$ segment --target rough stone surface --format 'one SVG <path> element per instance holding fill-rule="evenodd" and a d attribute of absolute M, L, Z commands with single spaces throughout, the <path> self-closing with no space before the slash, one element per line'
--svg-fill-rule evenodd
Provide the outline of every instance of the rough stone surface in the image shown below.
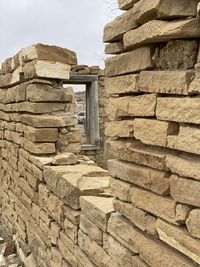
<path fill-rule="evenodd" d="M 193 209 L 190 213 L 188 217 L 186 222 L 187 228 L 189 232 L 192 236 L 196 238 L 200 238 L 200 209 Z"/>
<path fill-rule="evenodd" d="M 105 127 L 105 135 L 111 137 L 133 137 L 134 135 L 134 120 L 125 120 L 123 121 L 115 121 L 107 123 Z"/>
<path fill-rule="evenodd" d="M 152 59 L 153 54 L 153 50 L 151 48 L 147 47 L 142 47 L 130 52 L 125 53 L 123 54 L 108 58 L 105 63 L 106 65 L 106 75 L 109 76 L 115 76 L 123 74 L 127 74 L 137 72 L 141 70 L 150 69 L 154 66 Z"/>

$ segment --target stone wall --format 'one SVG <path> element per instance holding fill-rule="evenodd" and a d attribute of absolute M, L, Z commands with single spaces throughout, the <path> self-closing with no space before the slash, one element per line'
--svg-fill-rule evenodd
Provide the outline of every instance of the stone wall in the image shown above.
<path fill-rule="evenodd" d="M 1 223 L 4 229 L 16 242 L 18 254 L 27 267 L 40 267 L 95 266 L 94 261 L 98 264 L 99 258 L 94 260 L 87 248 L 91 242 L 88 236 L 94 236 L 100 251 L 103 240 L 103 236 L 109 216 L 113 209 L 112 203 L 113 199 L 108 193 L 109 179 L 108 172 L 99 167 L 92 161 L 81 155 L 81 139 L 80 132 L 76 127 L 78 119 L 74 115 L 75 110 L 73 90 L 63 87 L 63 81 L 68 79 L 73 66 L 78 65 L 75 53 L 66 49 L 38 44 L 22 50 L 16 55 L 2 64 L 0 79 L 0 175 L 1 190 L 0 197 L 0 205 Z M 93 219 L 88 211 L 88 206 L 96 211 Z"/>
<path fill-rule="evenodd" d="M 123 246 L 133 255 L 138 255 L 143 262 L 128 264 L 123 266 L 150 266 L 154 267 L 179 266 L 199 266 L 200 262 L 200 139 L 200 116 L 199 112 L 200 100 L 199 96 L 200 88 L 200 72 L 199 68 L 200 56 L 199 48 L 200 32 L 200 20 L 197 13 L 197 0 L 156 0 L 119 0 L 119 7 L 126 11 L 105 27 L 104 34 L 104 40 L 107 44 L 105 53 L 114 55 L 106 59 L 106 71 L 105 90 L 109 100 L 107 111 L 109 121 L 106 126 L 107 146 L 107 152 L 109 156 L 108 167 L 109 173 L 112 177 L 110 184 L 111 192 L 115 196 L 114 205 L 115 212 L 110 218 L 108 224 L 108 231 L 117 241 L 118 246 Z"/>

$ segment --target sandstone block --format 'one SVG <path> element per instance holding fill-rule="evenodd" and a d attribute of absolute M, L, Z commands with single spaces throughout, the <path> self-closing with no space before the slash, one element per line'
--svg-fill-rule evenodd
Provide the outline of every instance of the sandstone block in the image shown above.
<path fill-rule="evenodd" d="M 199 264 L 200 262 L 200 240 L 190 237 L 189 233 L 177 227 L 158 219 L 156 223 L 156 228 L 158 232 L 160 239 L 168 244 L 181 252 Z"/>
<path fill-rule="evenodd" d="M 193 209 L 190 213 L 188 217 L 186 222 L 187 228 L 189 232 L 192 236 L 196 238 L 200 238 L 200 209 Z"/>
<path fill-rule="evenodd" d="M 121 39 L 124 33 L 132 29 L 137 27 L 134 16 L 133 15 L 133 11 L 132 9 L 128 11 L 119 16 L 113 21 L 107 24 L 104 29 L 104 34 L 103 38 L 104 42 L 109 42 L 116 41 Z"/>
<path fill-rule="evenodd" d="M 90 220 L 82 214 L 80 218 L 80 228 L 82 231 L 83 232 L 90 237 L 90 239 L 95 241 L 101 245 L 103 242 L 103 234 L 102 230 L 101 230 Z"/>
<path fill-rule="evenodd" d="M 171 97 L 167 98 L 163 98 L 157 97 L 157 102 L 156 115 L 158 119 L 172 121 L 178 122 L 195 123 L 199 124 L 200 122 L 200 116 L 198 112 L 198 110 L 200 106 L 200 99 L 199 97 L 191 98 L 173 98 Z"/>
<path fill-rule="evenodd" d="M 142 143 L 151 145 L 162 146 L 164 147 L 167 146 L 167 140 L 168 136 L 173 134 L 177 132 L 178 128 L 178 125 L 174 123 L 166 122 L 153 119 L 135 119 L 134 126 L 134 134 L 135 138 L 141 141 Z"/>
<path fill-rule="evenodd" d="M 114 210 L 113 205 L 113 198 L 107 198 L 91 196 L 84 196 L 80 198 L 80 204 L 82 212 L 86 218 L 87 217 L 90 220 L 101 229 L 104 231 L 108 230 L 107 229 L 107 223 L 109 218 L 111 214 Z"/>
<path fill-rule="evenodd" d="M 161 195 L 169 195 L 169 176 L 171 175 L 166 172 L 161 171 L 139 165 L 133 163 L 129 163 L 119 160 L 109 160 L 108 163 L 108 168 L 109 174 L 113 177 L 117 178 L 147 189 L 151 190 L 151 191 Z"/>
<path fill-rule="evenodd" d="M 179 175 L 180 176 L 186 177 L 190 177 L 196 180 L 200 180 L 200 159 L 199 157 L 194 155 L 194 156 L 186 154 L 187 153 L 180 153 L 182 154 L 172 155 L 167 155 L 166 160 L 166 164 L 171 171 L 171 172 Z"/>
<path fill-rule="evenodd" d="M 64 90 L 56 88 L 54 88 L 46 84 L 41 84 L 37 83 L 39 84 L 29 84 L 26 88 L 26 100 L 33 102 L 69 102 L 72 100 L 72 96 L 67 94 Z"/>
<path fill-rule="evenodd" d="M 122 10 L 126 10 L 130 9 L 133 5 L 133 3 L 137 2 L 139 0 L 118 0 L 118 4 L 120 9 Z"/>
<path fill-rule="evenodd" d="M 132 48 L 147 44 L 163 42 L 166 42 L 173 39 L 180 39 L 185 38 L 183 39 L 192 38 L 199 38 L 200 34 L 199 25 L 199 20 L 195 18 L 195 19 L 182 20 L 174 21 L 159 21 L 155 20 L 148 22 L 140 27 L 134 30 L 131 30 L 124 35 L 124 44 L 125 48 Z"/>
<path fill-rule="evenodd" d="M 165 161 L 166 157 L 169 152 L 169 151 L 163 148 L 157 148 L 149 146 L 147 146 L 136 140 L 131 141 L 133 142 L 123 141 L 109 141 L 107 145 L 107 149 L 111 155 L 112 158 L 119 158 L 119 159 L 140 164 L 160 170 L 169 170 L 169 169 L 166 165 Z"/>
<path fill-rule="evenodd" d="M 126 75 L 114 77 L 106 77 L 105 80 L 105 90 L 107 95 L 113 95 L 117 94 L 130 93 L 137 92 L 138 90 L 137 88 L 138 74 L 129 74 L 131 75 Z"/>
<path fill-rule="evenodd" d="M 108 254 L 104 251 L 102 247 L 98 245 L 95 241 L 92 240 L 86 235 L 81 231 L 79 231 L 78 238 L 78 242 L 81 249 L 89 256 L 92 261 L 100 267 L 109 267 L 110 265 L 110 258 Z"/>
<path fill-rule="evenodd" d="M 60 154 L 56 155 L 53 159 L 52 164 L 57 165 L 73 165 L 77 164 L 78 160 L 77 156 L 75 154 L 71 153 L 63 153 L 65 154 Z"/>
<path fill-rule="evenodd" d="M 25 115 L 25 114 L 21 116 L 21 122 L 37 128 L 45 127 L 46 128 L 51 128 L 64 127 L 74 125 L 76 124 L 77 120 L 76 116 L 70 116 L 58 115 L 60 116 L 52 115 L 47 116 L 41 115 Z"/>
<path fill-rule="evenodd" d="M 56 79 L 65 80 L 69 79 L 69 74 L 71 66 L 70 65 L 57 62 L 53 62 L 41 60 L 35 60 L 25 64 L 25 65 L 23 68 L 24 77 L 25 79 L 42 78 L 47 78 Z M 14 83 L 13 81 L 10 82 Z"/>
<path fill-rule="evenodd" d="M 128 96 L 123 97 L 119 98 L 113 98 L 109 101 L 107 109 L 107 113 L 111 120 L 112 119 L 117 119 L 123 117 L 127 117 L 134 116 L 132 117 L 139 116 L 154 116 L 155 112 L 156 102 L 156 95 L 154 94 L 150 94 L 148 95 Z"/>
<path fill-rule="evenodd" d="M 131 204 L 115 199 L 113 202 L 114 208 L 117 212 L 124 216 L 128 219 L 137 227 L 143 231 L 155 236 L 157 235 L 155 226 L 156 220 L 157 219 L 148 213 L 135 207 Z"/>
<path fill-rule="evenodd" d="M 109 76 L 116 76 L 122 74 L 132 73 L 147 69 L 150 69 L 154 67 L 153 61 L 152 60 L 153 52 L 154 52 L 152 48 L 148 47 L 142 47 L 130 52 L 128 52 L 123 54 L 108 58 L 105 63 L 106 65 L 106 75 Z"/>
<path fill-rule="evenodd" d="M 1 102 L 6 103 L 18 102 L 25 101 L 26 97 L 26 85 L 27 84 L 24 83 L 20 84 L 11 88 L 8 88 L 7 91 L 4 90 L 5 93 L 6 91 L 5 98 L 1 100 L 3 101 Z"/>
<path fill-rule="evenodd" d="M 77 243 L 78 235 L 78 226 L 72 223 L 69 219 L 65 218 L 64 223 L 64 229 L 66 234 L 75 244 Z"/>
<path fill-rule="evenodd" d="M 168 136 L 168 147 L 179 150 L 196 154 L 200 155 L 200 144 L 198 140 L 199 140 L 200 133 L 200 129 L 196 127 L 184 126 L 180 126 L 179 132 L 177 136 Z"/>
<path fill-rule="evenodd" d="M 31 153 L 36 154 L 51 154 L 55 153 L 55 144 L 53 143 L 34 143 L 31 141 L 25 138 L 21 138 L 20 143 L 23 148 Z"/>
<path fill-rule="evenodd" d="M 106 124 L 105 132 L 106 136 L 113 137 L 133 137 L 134 135 L 134 120 L 126 120 L 122 121 L 115 121 L 107 123 Z"/>
<path fill-rule="evenodd" d="M 129 183 L 124 182 L 117 179 L 110 178 L 110 182 L 109 187 L 110 185 L 110 191 L 111 195 L 115 197 L 116 198 L 120 199 L 127 202 L 130 202 L 131 198 L 130 192 L 131 184 Z"/>
<path fill-rule="evenodd" d="M 187 39 L 189 40 L 178 39 L 180 40 L 172 40 L 166 43 L 162 44 L 161 44 L 156 48 L 154 56 L 154 61 L 156 65 L 157 69 L 169 71 L 173 70 L 174 71 L 178 71 L 189 70 L 194 69 L 196 62 L 198 50 L 198 44 L 196 40 Z"/>
<path fill-rule="evenodd" d="M 76 209 L 80 209 L 79 200 L 80 196 L 85 195 L 94 195 L 98 196 L 99 194 L 103 193 L 106 188 L 108 188 L 109 182 L 109 177 L 106 176 L 107 172 L 101 168 L 96 166 L 88 165 L 84 165 L 78 164 L 80 165 L 55 166 L 49 167 L 44 167 L 44 178 L 48 186 L 64 203 L 72 208 Z"/>
<path fill-rule="evenodd" d="M 200 182 L 192 180 L 179 177 L 175 175 L 172 175 L 170 179 L 170 189 L 171 195 L 177 202 L 182 203 L 188 204 L 194 206 L 200 207 L 200 200 L 198 196 L 199 196 L 200 188 Z"/>
<path fill-rule="evenodd" d="M 109 44 L 108 43 L 105 47 L 105 53 L 108 54 L 119 54 L 124 51 L 123 42 L 121 41 L 117 42 L 116 42 Z"/>
<path fill-rule="evenodd" d="M 46 102 L 38 103 L 28 102 L 22 102 L 10 105 L 12 112 L 26 112 L 38 114 L 54 112 L 61 111 L 65 111 L 67 108 L 67 104 L 63 103 L 54 102 L 56 103 L 51 102 L 51 103 Z"/>
<path fill-rule="evenodd" d="M 153 92 L 167 94 L 173 94 L 188 95 L 188 88 L 190 83 L 192 79 L 193 73 L 192 71 L 143 71 L 139 73 L 138 87 L 138 91 L 145 92 Z"/>
<path fill-rule="evenodd" d="M 36 59 L 43 60 L 58 62 L 65 63 L 63 64 L 77 65 L 77 60 L 75 52 L 72 51 L 65 48 L 63 48 L 56 46 L 52 46 L 46 45 L 39 43 L 26 48 L 24 48 L 20 51 L 20 55 L 19 55 L 23 62 L 27 62 L 32 61 Z"/>
<path fill-rule="evenodd" d="M 126 266 L 124 267 L 133 266 L 138 266 L 137 260 L 138 261 L 139 261 L 139 257 L 135 255 L 129 250 L 123 246 L 123 245 L 110 235 L 106 234 L 104 234 L 104 242 L 103 247 L 106 252 L 111 256 L 114 266 Z M 139 265 L 140 266 L 146 266 L 144 262 L 144 265 Z"/>
<path fill-rule="evenodd" d="M 58 140 L 58 130 L 54 128 L 43 128 L 41 129 L 30 127 L 29 126 L 24 128 L 24 137 L 25 137 L 31 141 L 36 142 L 54 142 Z"/>
<path fill-rule="evenodd" d="M 130 250 L 134 252 L 134 250 L 138 251 L 141 257 L 149 266 L 160 267 L 172 267 L 176 266 L 193 267 L 198 266 L 194 262 L 190 260 L 186 257 L 165 245 L 159 241 L 148 237 L 143 234 L 139 229 L 134 227 L 129 221 L 122 216 L 117 214 L 113 214 L 109 221 L 108 231 L 126 247 L 130 249 Z"/>
<path fill-rule="evenodd" d="M 183 211 L 180 217 L 180 213 L 179 215 L 179 219 L 177 219 L 177 207 L 176 203 L 173 199 L 165 197 L 162 197 L 158 195 L 142 189 L 133 187 L 131 189 L 131 200 L 134 206 L 138 208 L 146 211 L 150 213 L 166 220 L 175 224 L 180 224 L 184 221 L 186 220 L 188 214 L 186 210 L 185 211 L 183 207 Z M 180 218 L 182 215 L 182 219 Z"/>
<path fill-rule="evenodd" d="M 145 0 L 141 0 L 135 4 L 133 8 L 133 9 L 137 10 L 136 15 L 137 16 L 136 21 L 138 24 L 142 24 L 154 19 L 170 19 L 192 16 L 196 16 L 196 12 L 197 0 L 191 2 L 191 5 L 188 5 L 188 0 L 175 1 L 171 2 L 170 0 L 155 0 L 151 1 Z"/>

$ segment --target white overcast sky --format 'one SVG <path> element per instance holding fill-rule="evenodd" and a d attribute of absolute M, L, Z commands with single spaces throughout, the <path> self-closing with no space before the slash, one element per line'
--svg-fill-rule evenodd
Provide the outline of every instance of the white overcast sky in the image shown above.
<path fill-rule="evenodd" d="M 0 62 L 3 62 L 7 58 L 17 53 L 21 48 L 26 47 L 32 44 L 39 43 L 62 46 L 73 50 L 77 53 L 79 64 L 94 65 L 99 65 L 103 66 L 104 54 L 104 45 L 102 41 L 103 35 L 103 27 L 120 13 L 117 9 L 117 0 L 0 0 Z"/>

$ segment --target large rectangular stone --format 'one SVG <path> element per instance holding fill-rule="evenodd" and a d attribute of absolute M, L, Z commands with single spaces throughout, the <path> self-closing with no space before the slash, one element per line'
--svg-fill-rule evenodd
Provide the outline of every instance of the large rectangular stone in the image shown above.
<path fill-rule="evenodd" d="M 168 171 L 170 169 L 166 166 L 165 159 L 169 152 L 167 149 L 157 147 L 153 147 L 142 144 L 140 141 L 135 140 L 131 142 L 129 141 L 109 141 L 107 144 L 107 150 L 110 154 L 108 155 L 114 158 L 119 158 L 119 159 L 140 164 L 157 169 L 162 170 Z"/>
<path fill-rule="evenodd" d="M 23 148 L 31 153 L 36 154 L 41 154 L 39 155 L 46 154 L 52 154 L 56 152 L 55 145 L 55 143 L 35 143 L 31 141 L 26 138 L 21 138 L 20 143 L 22 147 Z"/>
<path fill-rule="evenodd" d="M 56 62 L 60 62 L 65 64 L 76 65 L 77 65 L 77 60 L 76 53 L 70 50 L 56 46 L 50 46 L 39 43 L 26 48 L 22 49 L 19 54 L 19 58 L 24 62 L 27 62 L 35 60 L 35 59 L 44 60 Z"/>
<path fill-rule="evenodd" d="M 170 179 L 170 191 L 171 195 L 174 199 L 176 202 L 188 204 L 194 206 L 200 207 L 200 200 L 199 196 L 200 188 L 200 182 L 189 179 L 182 178 L 178 176 L 174 175 L 172 175 Z"/>
<path fill-rule="evenodd" d="M 188 209 L 184 206 L 178 206 L 175 201 L 171 198 L 165 197 L 160 196 L 151 192 L 138 188 L 132 186 L 131 191 L 131 200 L 134 206 L 138 208 L 146 211 L 165 220 L 174 224 L 182 224 L 186 220 L 188 213 Z M 181 213 L 177 212 L 181 210 Z"/>
<path fill-rule="evenodd" d="M 166 159 L 166 163 L 167 167 L 171 170 L 171 172 L 179 175 L 180 176 L 186 177 L 190 177 L 196 180 L 199 180 L 200 182 L 200 157 L 198 156 L 188 154 L 184 153 L 180 153 L 182 154 L 172 155 L 167 155 Z"/>
<path fill-rule="evenodd" d="M 182 20 L 172 21 L 163 21 L 155 20 L 148 22 L 140 27 L 134 30 L 131 30 L 124 35 L 124 44 L 125 48 L 132 48 L 147 44 L 157 43 L 162 42 L 166 42 L 173 39 L 199 38 L 200 36 L 200 24 L 199 19 L 195 18 L 195 19 Z"/>
<path fill-rule="evenodd" d="M 143 71 L 139 73 L 138 87 L 138 91 L 145 92 L 150 92 L 166 94 L 173 94 L 188 95 L 188 88 L 191 81 L 191 79 L 194 73 L 191 71 Z"/>
<path fill-rule="evenodd" d="M 200 135 L 200 130 L 198 127 L 184 126 L 180 126 L 178 135 L 174 135 L 168 136 L 168 147 L 173 149 L 177 149 L 178 150 L 192 153 L 200 155 L 200 141 L 199 143 Z"/>
<path fill-rule="evenodd" d="M 69 75 L 71 67 L 70 65 L 58 62 L 50 62 L 42 60 L 35 60 L 25 64 L 23 68 L 24 77 L 25 79 L 42 78 L 47 78 L 56 79 L 65 80 L 69 79 Z"/>
<path fill-rule="evenodd" d="M 106 25 L 104 29 L 104 34 L 103 38 L 104 42 L 109 42 L 116 41 L 122 39 L 124 33 L 132 29 L 137 27 L 134 16 L 133 15 L 133 11 L 132 9 L 122 14 L 115 19 L 111 22 Z"/>
<path fill-rule="evenodd" d="M 110 178 L 110 185 L 109 183 L 110 189 L 110 194 L 116 198 L 124 201 L 129 202 L 131 201 L 131 193 L 130 195 L 131 184 L 114 178 Z"/>
<path fill-rule="evenodd" d="M 163 98 L 158 96 L 157 101 L 156 114 L 157 118 L 163 120 L 179 122 L 200 124 L 200 116 L 199 112 L 200 104 L 200 98 L 198 97 L 191 98 L 187 97 L 184 98 L 170 97 Z"/>
<path fill-rule="evenodd" d="M 124 202 L 117 199 L 116 198 L 113 202 L 114 208 L 117 212 L 124 216 L 128 219 L 137 227 L 143 231 L 155 236 L 157 235 L 155 226 L 156 222 L 156 218 L 148 213 L 142 210 L 135 207 L 130 203 Z"/>
<path fill-rule="evenodd" d="M 52 115 L 47 116 L 41 115 L 27 115 L 23 114 L 25 115 L 21 115 L 21 122 L 22 122 L 28 125 L 38 128 L 51 128 L 64 127 L 74 125 L 76 124 L 77 120 L 76 116 L 70 116 L 58 115 L 60 116 Z"/>
<path fill-rule="evenodd" d="M 123 180 L 136 185 L 150 190 L 160 195 L 169 195 L 169 179 L 170 175 L 169 173 L 157 170 L 147 167 L 139 165 L 132 163 L 125 162 L 120 160 L 109 160 L 108 163 L 108 168 L 109 174 L 113 177 Z"/>
<path fill-rule="evenodd" d="M 86 218 L 87 218 L 90 220 L 102 230 L 105 231 L 107 230 L 107 223 L 109 218 L 111 214 L 114 210 L 113 205 L 113 198 L 107 198 L 91 196 L 84 196 L 80 198 L 80 204 L 82 212 Z"/>
<path fill-rule="evenodd" d="M 134 93 L 138 91 L 137 84 L 138 78 L 138 74 L 129 74 L 131 75 L 126 75 L 114 77 L 106 77 L 105 80 L 105 91 L 107 95 L 111 95 L 129 93 Z"/>
<path fill-rule="evenodd" d="M 134 252 L 134 251 L 139 253 L 141 258 L 150 266 L 155 267 L 172 267 L 176 266 L 185 267 L 195 267 L 199 266 L 180 253 L 177 252 L 173 249 L 158 240 L 152 239 L 146 235 L 132 224 L 126 219 L 122 216 L 118 214 L 113 214 L 109 221 L 108 231 L 127 248 Z"/>
<path fill-rule="evenodd" d="M 136 72 L 147 69 L 150 69 L 154 67 L 154 64 L 152 58 L 154 50 L 150 47 L 142 47 L 130 52 L 129 52 L 119 55 L 108 58 L 107 58 L 105 63 L 106 67 L 106 75 L 109 76 L 115 76 L 123 74 L 127 74 Z"/>
<path fill-rule="evenodd" d="M 178 126 L 177 124 L 153 119 L 135 119 L 134 128 L 134 135 L 136 139 L 139 139 L 142 143 L 151 145 L 162 146 L 164 147 L 167 146 L 167 137 L 177 132 L 178 130 Z"/>
<path fill-rule="evenodd" d="M 109 137 L 133 137 L 134 135 L 134 120 L 124 120 L 122 121 L 115 121 L 106 123 L 105 130 L 105 135 Z"/>
<path fill-rule="evenodd" d="M 119 118 L 126 117 L 130 117 L 130 116 L 134 117 L 138 116 L 139 117 L 148 116 L 150 117 L 155 115 L 156 101 L 156 95 L 154 94 L 147 94 L 149 95 L 128 96 L 117 98 L 110 98 L 107 109 L 107 113 L 110 119 L 114 120 Z"/>
<path fill-rule="evenodd" d="M 68 102 L 72 101 L 72 96 L 66 93 L 64 89 L 54 88 L 53 87 L 46 84 L 37 83 L 35 84 L 29 84 L 26 88 L 26 99 L 27 101 L 36 102 Z"/>
<path fill-rule="evenodd" d="M 55 128 L 44 128 L 40 129 L 27 126 L 28 127 L 24 127 L 24 136 L 28 139 L 34 142 L 54 142 L 58 140 L 58 130 Z"/>
<path fill-rule="evenodd" d="M 158 232 L 159 236 L 160 239 L 169 245 L 173 247 L 199 264 L 200 264 L 200 240 L 190 237 L 188 233 L 184 230 L 158 219 L 157 223 L 156 224 L 156 228 Z"/>

